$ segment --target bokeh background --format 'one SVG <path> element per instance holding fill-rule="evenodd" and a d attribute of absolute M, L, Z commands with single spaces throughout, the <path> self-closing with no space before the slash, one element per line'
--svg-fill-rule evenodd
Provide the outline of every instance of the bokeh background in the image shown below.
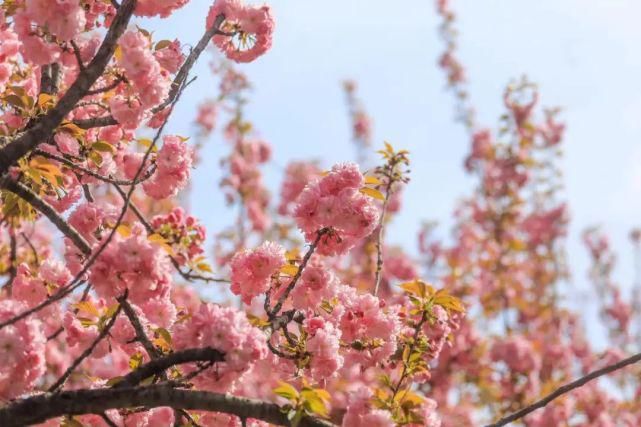
<path fill-rule="evenodd" d="M 274 160 L 264 169 L 268 186 L 277 194 L 285 164 L 292 159 L 318 158 L 324 166 L 356 158 L 341 81 L 348 78 L 358 81 L 359 94 L 374 121 L 374 141 L 381 146 L 383 139 L 412 152 L 412 180 L 404 194 L 404 209 L 391 226 L 388 239 L 415 252 L 417 230 L 423 220 L 439 220 L 438 235 L 447 240 L 457 200 L 473 191 L 473 181 L 465 175 L 461 164 L 470 144 L 465 130 L 454 121 L 454 100 L 445 89 L 445 79 L 436 62 L 444 48 L 437 34 L 438 23 L 433 0 L 390 1 L 375 0 L 269 0 L 277 21 L 273 49 L 257 61 L 240 67 L 255 85 L 247 113 L 262 137 L 274 146 Z M 634 279 L 629 229 L 641 223 L 641 25 L 641 1 L 629 0 L 455 0 L 452 5 L 458 16 L 459 57 L 467 69 L 471 97 L 481 124 L 495 128 L 502 110 L 502 95 L 505 84 L 525 74 L 540 87 L 542 105 L 562 107 L 567 129 L 564 145 L 565 192 L 572 219 L 567 247 L 572 274 L 570 287 L 581 295 L 569 302 L 583 306 L 589 330 L 596 316 L 590 301 L 593 297 L 587 280 L 588 256 L 579 239 L 582 229 L 598 223 L 609 233 L 620 258 L 615 276 L 626 289 Z M 235 212 L 229 211 L 217 187 L 221 176 L 217 161 L 230 150 L 218 131 L 206 143 L 203 162 L 195 172 L 190 203 L 192 212 L 202 219 L 212 234 L 233 221 Z M 168 21 L 154 20 L 141 23 L 158 37 L 196 43 L 202 33 L 210 0 L 193 0 Z M 195 134 L 194 117 L 199 101 L 217 94 L 217 83 L 207 68 L 212 55 L 204 56 L 193 71 L 199 79 L 188 89 L 170 123 L 170 131 L 185 135 Z"/>

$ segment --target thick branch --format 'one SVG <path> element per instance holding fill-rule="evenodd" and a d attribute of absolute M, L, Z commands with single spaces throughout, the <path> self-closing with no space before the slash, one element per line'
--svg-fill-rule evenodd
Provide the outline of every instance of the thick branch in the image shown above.
<path fill-rule="evenodd" d="M 54 208 L 30 189 L 21 183 L 15 181 L 8 177 L 0 178 L 0 187 L 5 189 L 15 194 L 27 202 L 36 210 L 45 216 L 67 237 L 86 255 L 91 254 L 91 248 L 85 239 L 58 214 Z"/>
<path fill-rule="evenodd" d="M 47 139 L 64 118 L 86 94 L 101 75 L 114 53 L 118 39 L 124 32 L 133 13 L 137 0 L 125 0 L 119 9 L 97 53 L 89 65 L 81 71 L 76 80 L 54 108 L 37 121 L 35 125 L 0 150 L 0 175 L 4 175 L 9 169 L 16 162 L 39 144 Z"/>
<path fill-rule="evenodd" d="M 623 368 L 627 366 L 641 361 L 641 352 L 620 361 L 589 373 L 586 375 L 572 382 L 562 386 L 538 401 L 514 413 L 499 420 L 493 424 L 489 425 L 485 427 L 501 427 L 524 417 L 532 412 L 545 406 L 560 396 L 580 387 L 597 378 Z"/>
<path fill-rule="evenodd" d="M 210 348 L 198 348 L 196 349 L 189 349 L 173 353 L 153 360 L 141 366 L 137 369 L 129 374 L 123 377 L 121 381 L 114 385 L 114 388 L 123 388 L 136 386 L 145 379 L 163 372 L 170 367 L 181 364 L 193 362 L 219 362 L 224 360 L 224 354 L 216 349 Z"/>
<path fill-rule="evenodd" d="M 48 419 L 64 415 L 76 415 L 92 413 L 101 413 L 110 409 L 139 406 L 150 408 L 168 406 L 178 409 L 211 411 L 228 413 L 244 419 L 251 418 L 265 421 L 276 425 L 289 426 L 290 422 L 280 406 L 270 403 L 223 394 L 200 391 L 177 389 L 164 385 L 142 387 L 67 391 L 55 394 L 48 393 L 18 400 L 0 409 L 0 425 L 7 427 L 17 427 L 44 422 Z M 332 427 L 333 423 L 306 416 L 300 422 L 299 427 Z"/>

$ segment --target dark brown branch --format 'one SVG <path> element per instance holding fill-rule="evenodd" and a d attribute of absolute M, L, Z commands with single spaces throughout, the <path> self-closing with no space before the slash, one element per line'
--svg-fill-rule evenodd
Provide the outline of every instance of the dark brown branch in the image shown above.
<path fill-rule="evenodd" d="M 273 319 L 279 312 L 287 298 L 296 285 L 319 243 L 321 238 L 331 231 L 327 228 L 324 228 L 317 231 L 316 238 L 303 258 L 299 267 L 295 275 L 275 305 L 272 310 L 268 310 L 269 301 L 266 299 L 266 310 L 270 318 Z"/>
<path fill-rule="evenodd" d="M 201 410 L 231 414 L 242 418 L 252 418 L 283 426 L 289 426 L 290 422 L 282 408 L 276 404 L 224 394 L 200 391 L 177 389 L 163 384 L 143 387 L 66 391 L 54 394 L 50 393 L 29 397 L 15 401 L 0 409 L 0 424 L 4 427 L 17 427 L 44 422 L 48 419 L 64 415 L 78 415 L 92 413 L 100 413 L 110 409 L 139 406 L 149 408 L 168 406 L 178 409 Z M 303 427 L 333 427 L 332 423 L 305 415 L 298 426 Z"/>
<path fill-rule="evenodd" d="M 171 89 L 167 98 L 164 102 L 152 110 L 153 113 L 157 113 L 163 110 L 173 102 L 181 89 L 191 69 L 202 53 L 208 45 L 213 36 L 219 33 L 219 28 L 225 20 L 224 15 L 219 15 L 212 26 L 203 35 L 196 46 L 190 53 L 178 72 L 172 83 Z M 87 129 L 116 125 L 119 123 L 111 116 L 102 117 L 73 121 L 79 128 Z"/>
<path fill-rule="evenodd" d="M 538 401 L 512 414 L 502 418 L 494 423 L 485 427 L 501 427 L 524 417 L 532 412 L 545 406 L 557 398 L 571 391 L 580 387 L 593 380 L 623 368 L 627 366 L 641 361 L 641 352 L 620 361 L 589 373 L 582 377 L 572 382 L 562 386 Z"/>
<path fill-rule="evenodd" d="M 101 88 L 96 89 L 87 91 L 87 92 L 85 96 L 90 96 L 110 91 L 110 90 L 114 89 L 121 83 L 126 81 L 125 77 L 121 75 L 118 75 L 116 79 L 110 84 Z"/>
<path fill-rule="evenodd" d="M 45 216 L 67 237 L 86 255 L 91 254 L 91 248 L 84 238 L 59 215 L 55 209 L 30 189 L 21 183 L 15 181 L 8 177 L 0 178 L 0 187 L 1 187 L 15 194 L 27 202 L 36 210 Z"/>
<path fill-rule="evenodd" d="M 125 297 L 118 298 L 118 301 L 122 307 L 125 314 L 130 321 L 136 333 L 136 340 L 140 342 L 145 349 L 151 359 L 155 359 L 159 357 L 160 353 L 146 335 L 144 328 L 133 308 Z"/>
<path fill-rule="evenodd" d="M 125 30 L 136 5 L 136 0 L 124 0 L 107 33 L 97 53 L 88 66 L 81 71 L 76 80 L 54 108 L 36 122 L 34 126 L 0 149 L 0 175 L 4 175 L 16 162 L 39 144 L 47 139 L 68 113 L 72 111 L 78 101 L 82 99 L 91 87 L 101 75 L 113 55 L 118 40 Z"/>
<path fill-rule="evenodd" d="M 137 369 L 123 377 L 121 381 L 114 385 L 114 388 L 122 388 L 135 386 L 145 379 L 161 373 L 173 366 L 193 362 L 219 362 L 224 360 L 224 354 L 216 349 L 210 348 L 198 348 L 196 349 L 189 349 L 173 353 L 153 360 L 141 366 Z"/>

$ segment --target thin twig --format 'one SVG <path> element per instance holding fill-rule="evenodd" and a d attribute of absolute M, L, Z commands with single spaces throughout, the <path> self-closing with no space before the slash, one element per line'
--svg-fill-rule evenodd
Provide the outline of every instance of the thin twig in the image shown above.
<path fill-rule="evenodd" d="M 74 371 L 95 349 L 100 342 L 108 335 L 110 330 L 115 323 L 122 307 L 123 306 L 119 305 L 112 317 L 89 347 L 78 357 L 74 361 L 63 374 L 48 390 L 48 392 L 55 392 L 62 387 L 69 377 Z M 127 291 L 125 291 L 125 299 L 126 297 Z"/>
<path fill-rule="evenodd" d="M 164 102 L 151 110 L 154 114 L 160 112 L 173 103 L 184 83 L 191 69 L 209 43 L 213 36 L 219 33 L 219 28 L 225 20 L 224 15 L 218 15 L 213 25 L 203 35 L 196 46 L 190 53 L 178 72 L 172 83 L 171 89 L 167 98 Z M 76 125 L 83 129 L 116 125 L 118 123 L 113 116 L 105 116 L 100 117 L 73 121 Z"/>
<path fill-rule="evenodd" d="M 374 296 L 377 296 L 382 277 L 383 259 L 383 242 L 385 227 L 385 219 L 391 193 L 391 188 L 393 181 L 390 177 L 386 187 L 386 192 L 378 227 L 377 241 L 376 245 L 377 251 L 377 262 L 375 276 L 375 281 Z"/>
<path fill-rule="evenodd" d="M 310 246 L 307 252 L 303 258 L 299 267 L 296 273 L 274 307 L 270 311 L 268 308 L 269 303 L 266 298 L 266 308 L 268 314 L 271 320 L 279 313 L 285 301 L 296 285 L 319 243 L 321 238 L 325 235 L 330 232 L 330 228 L 324 228 L 317 231 L 315 240 Z"/>
<path fill-rule="evenodd" d="M 156 169 L 155 166 L 151 167 L 143 176 L 136 180 L 121 180 L 105 176 L 79 165 L 64 157 L 53 154 L 40 150 L 35 150 L 36 154 L 49 159 L 57 161 L 74 170 L 93 177 L 101 181 L 117 185 L 135 185 L 143 182 L 149 179 L 154 173 Z"/>
<path fill-rule="evenodd" d="M 545 406 L 560 396 L 580 387 L 593 380 L 623 368 L 627 366 L 641 361 L 641 352 L 620 361 L 589 373 L 578 379 L 562 386 L 538 401 L 510 415 L 504 417 L 492 424 L 485 427 L 500 427 L 524 417 L 532 412 Z"/>

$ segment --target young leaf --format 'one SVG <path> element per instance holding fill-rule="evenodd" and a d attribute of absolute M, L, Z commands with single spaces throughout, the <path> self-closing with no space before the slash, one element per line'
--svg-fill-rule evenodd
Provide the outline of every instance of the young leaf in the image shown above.
<path fill-rule="evenodd" d="M 368 187 L 364 187 L 359 190 L 359 191 L 364 194 L 375 199 L 383 201 L 385 200 L 385 196 L 379 191 Z"/>
<path fill-rule="evenodd" d="M 298 391 L 291 385 L 285 382 L 279 381 L 279 387 L 275 388 L 273 391 L 275 394 L 284 398 L 291 401 L 294 401 L 298 399 L 299 395 Z"/>

